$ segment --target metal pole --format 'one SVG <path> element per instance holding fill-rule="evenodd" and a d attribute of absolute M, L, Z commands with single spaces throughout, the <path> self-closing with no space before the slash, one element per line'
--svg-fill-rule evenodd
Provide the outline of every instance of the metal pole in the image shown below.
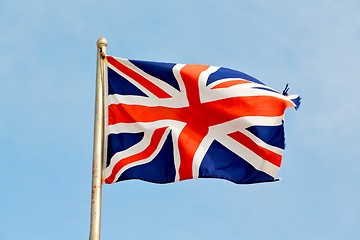
<path fill-rule="evenodd" d="M 107 43 L 107 39 L 100 37 L 97 42 L 97 59 L 96 82 L 95 110 L 94 131 L 93 163 L 92 182 L 91 210 L 90 231 L 89 240 L 100 240 L 101 205 L 102 177 L 103 141 L 104 143 L 104 94 L 103 90 L 104 80 L 105 59 L 106 53 Z"/>

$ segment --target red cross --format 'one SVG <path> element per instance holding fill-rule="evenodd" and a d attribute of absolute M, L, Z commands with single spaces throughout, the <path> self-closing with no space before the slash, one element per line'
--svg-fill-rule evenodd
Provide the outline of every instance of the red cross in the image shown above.
<path fill-rule="evenodd" d="M 132 105 L 120 103 L 118 104 L 112 104 L 108 106 L 108 124 L 113 125 L 119 123 L 150 122 L 167 119 L 174 120 L 186 123 L 179 136 L 178 143 L 180 158 L 179 176 L 181 180 L 193 178 L 192 168 L 193 162 L 193 158 L 200 144 L 209 131 L 209 127 L 245 116 L 281 116 L 286 108 L 291 104 L 281 99 L 269 96 L 256 96 L 232 97 L 209 102 L 201 103 L 199 93 L 198 80 L 201 73 L 206 70 L 210 66 L 200 65 L 185 65 L 180 72 L 183 81 L 185 85 L 189 106 L 180 108 L 175 108 L 159 106 L 152 106 Z M 130 163 L 138 161 L 148 157 L 154 152 L 159 142 L 167 127 L 156 129 L 152 137 L 151 143 L 144 151 L 129 157 L 118 162 L 114 167 L 111 175 L 105 182 L 113 182 L 118 171 L 125 166 Z M 107 60 L 115 67 L 143 85 L 154 94 L 161 98 L 170 98 L 164 91 L 139 74 L 116 61 L 117 60 Z M 270 158 L 269 161 L 274 163 L 280 167 L 281 156 L 265 149 L 260 149 L 246 136 L 239 132 L 229 134 L 229 136 L 240 142 L 245 146 L 250 148 L 263 157 Z"/>

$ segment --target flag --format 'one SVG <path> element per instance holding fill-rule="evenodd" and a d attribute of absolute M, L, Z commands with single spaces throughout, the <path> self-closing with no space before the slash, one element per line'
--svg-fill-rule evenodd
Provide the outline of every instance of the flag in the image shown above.
<path fill-rule="evenodd" d="M 107 56 L 107 71 L 105 81 L 105 154 L 103 176 L 105 182 L 110 183 L 130 179 L 139 179 L 156 183 L 166 183 L 197 178 L 221 178 L 237 183 L 251 183 L 273 181 L 280 167 L 284 148 L 284 112 L 287 107 L 299 107 L 300 98 L 296 95 L 281 94 L 258 80 L 244 73 L 226 68 L 203 65 L 191 65 L 129 60 Z"/>

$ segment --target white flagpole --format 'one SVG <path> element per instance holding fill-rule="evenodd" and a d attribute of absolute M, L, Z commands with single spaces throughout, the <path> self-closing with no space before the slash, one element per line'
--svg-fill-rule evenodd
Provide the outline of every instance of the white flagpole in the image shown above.
<path fill-rule="evenodd" d="M 103 154 L 104 132 L 104 80 L 105 60 L 107 44 L 107 40 L 102 37 L 97 40 L 97 59 L 96 82 L 95 110 L 94 131 L 93 161 L 92 184 L 91 207 L 90 233 L 89 238 L 91 240 L 100 240 L 101 205 L 102 179 L 102 164 Z"/>

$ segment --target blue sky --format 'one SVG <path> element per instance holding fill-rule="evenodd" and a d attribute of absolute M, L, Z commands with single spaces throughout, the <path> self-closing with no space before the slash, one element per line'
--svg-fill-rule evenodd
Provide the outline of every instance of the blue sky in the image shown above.
<path fill-rule="evenodd" d="M 238 185 L 222 180 L 202 179 L 164 185 L 160 185 L 138 181 L 130 181 L 103 186 L 102 239 L 298 239 L 357 239 L 360 234 L 360 197 L 358 171 L 360 167 L 359 128 L 360 106 L 358 94 L 360 70 L 360 2 L 355 0 L 287 1 L 283 0 L 161 1 L 46 1 L 2 0 L 0 4 L 0 44 L 2 51 L 0 61 L 1 105 L 0 130 L 0 172 L 3 185 L 0 197 L 0 239 L 87 239 L 89 231 L 96 55 L 96 42 L 99 37 L 106 37 L 109 43 L 108 54 L 119 57 L 146 60 L 217 65 L 239 70 L 255 77 L 279 91 L 289 82 L 291 94 L 300 94 L 303 99 L 300 110 L 287 109 L 285 122 L 286 148 L 278 176 L 282 182 L 252 185 Z"/>

